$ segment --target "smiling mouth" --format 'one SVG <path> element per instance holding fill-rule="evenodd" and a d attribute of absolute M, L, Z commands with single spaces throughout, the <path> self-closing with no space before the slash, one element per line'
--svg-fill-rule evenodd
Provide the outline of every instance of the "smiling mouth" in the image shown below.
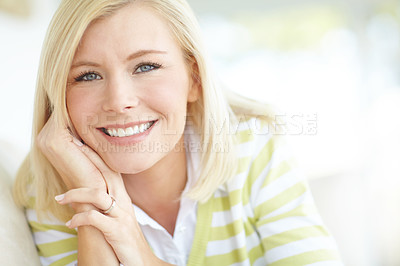
<path fill-rule="evenodd" d="M 110 137 L 117 137 L 119 138 L 128 137 L 140 134 L 150 129 L 152 126 L 156 121 L 152 121 L 150 122 L 149 122 L 137 125 L 123 129 L 124 128 L 100 128 L 100 130 Z"/>

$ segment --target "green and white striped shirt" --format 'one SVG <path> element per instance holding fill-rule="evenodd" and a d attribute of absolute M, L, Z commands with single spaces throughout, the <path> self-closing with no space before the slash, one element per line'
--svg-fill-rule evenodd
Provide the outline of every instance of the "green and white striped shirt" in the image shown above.
<path fill-rule="evenodd" d="M 256 132 L 247 124 L 255 122 L 250 119 L 239 126 L 240 130 L 237 134 L 239 142 L 238 147 L 239 162 L 237 175 L 227 183 L 219 187 L 212 198 L 203 204 L 198 204 L 195 232 L 191 250 L 187 265 L 205 265 L 209 266 L 242 265 L 298 266 L 302 265 L 325 266 L 343 265 L 340 260 L 335 242 L 325 228 L 322 221 L 315 208 L 311 194 L 302 174 L 294 165 L 293 160 L 287 146 L 276 136 L 260 131 Z M 68 228 L 61 222 L 55 220 L 38 222 L 34 209 L 27 209 L 27 215 L 39 253 L 43 265 L 75 265 L 77 258 L 77 231 Z"/>

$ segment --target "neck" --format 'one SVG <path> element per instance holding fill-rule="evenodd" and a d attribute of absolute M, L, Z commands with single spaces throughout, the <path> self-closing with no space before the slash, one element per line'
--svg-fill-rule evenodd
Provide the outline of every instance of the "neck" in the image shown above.
<path fill-rule="evenodd" d="M 134 204 L 144 210 L 147 214 L 166 228 L 170 233 L 173 232 L 180 204 L 179 199 L 185 187 L 187 179 L 186 168 L 186 155 L 184 149 L 173 149 L 162 159 L 149 169 L 137 174 L 124 174 L 122 175 L 127 192 Z M 183 135 L 178 143 L 179 147 L 184 147 L 183 142 Z"/>

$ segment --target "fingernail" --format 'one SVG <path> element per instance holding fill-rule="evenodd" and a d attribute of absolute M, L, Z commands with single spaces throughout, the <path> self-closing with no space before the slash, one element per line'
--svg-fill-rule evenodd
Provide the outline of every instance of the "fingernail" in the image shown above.
<path fill-rule="evenodd" d="M 66 222 L 66 226 L 69 227 L 70 227 L 71 223 L 71 220 L 70 220 Z"/>
<path fill-rule="evenodd" d="M 60 201 L 64 199 L 65 195 L 66 194 L 62 194 L 55 196 L 55 200 L 58 201 Z"/>
<path fill-rule="evenodd" d="M 82 147 L 83 145 L 83 143 L 74 137 L 73 136 L 73 141 L 77 146 Z"/>

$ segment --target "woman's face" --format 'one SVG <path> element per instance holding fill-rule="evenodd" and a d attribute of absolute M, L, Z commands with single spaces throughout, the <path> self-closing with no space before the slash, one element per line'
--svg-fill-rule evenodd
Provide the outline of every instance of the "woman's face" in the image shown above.
<path fill-rule="evenodd" d="M 187 103 L 198 100 L 199 87 L 191 81 L 191 67 L 187 62 L 180 47 L 171 34 L 166 22 L 147 6 L 132 4 L 121 9 L 111 16 L 92 23 L 86 31 L 76 52 L 68 78 L 67 95 L 67 106 L 70 117 L 77 132 L 84 142 L 96 151 L 111 168 L 117 172 L 134 174 L 148 169 L 167 155 L 180 143 L 185 125 Z"/>

